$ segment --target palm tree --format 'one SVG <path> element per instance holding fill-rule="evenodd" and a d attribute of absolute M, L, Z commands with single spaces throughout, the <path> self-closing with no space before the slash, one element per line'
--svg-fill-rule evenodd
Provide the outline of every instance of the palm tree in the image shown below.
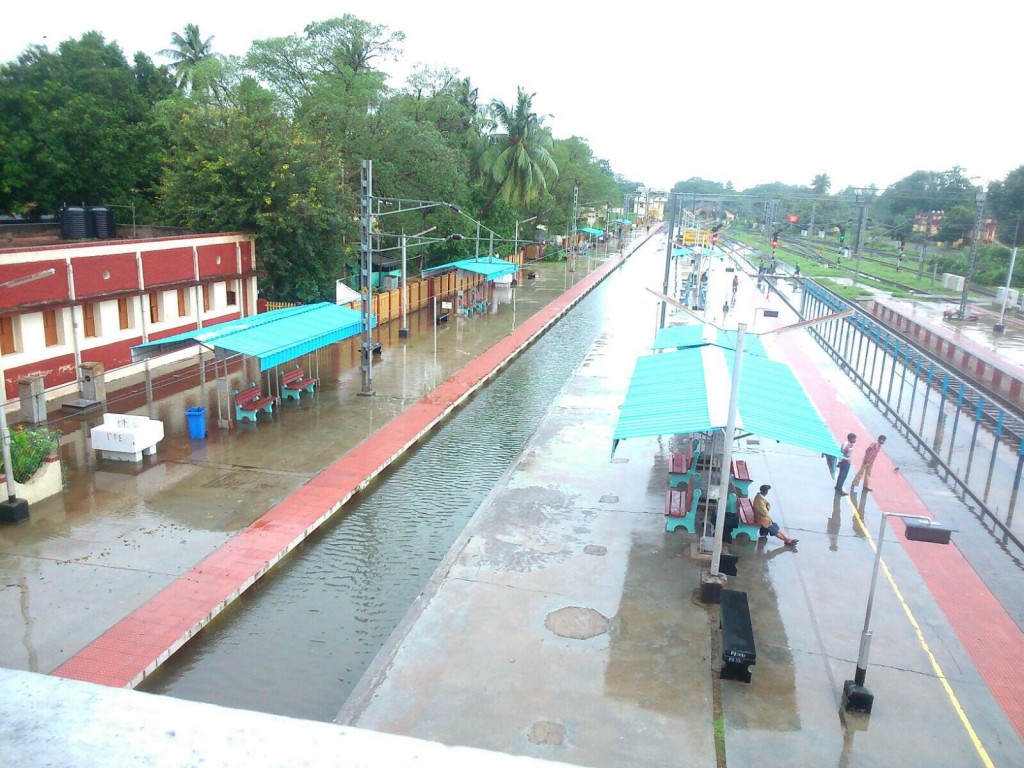
<path fill-rule="evenodd" d="M 827 194 L 831 185 L 831 180 L 827 174 L 817 174 L 812 181 L 812 190 L 815 195 L 821 196 Z"/>
<path fill-rule="evenodd" d="M 178 87 L 186 91 L 199 86 L 196 76 L 196 68 L 201 62 L 211 59 L 216 59 L 220 56 L 212 51 L 213 36 L 208 37 L 205 41 L 201 38 L 198 26 L 190 23 L 185 26 L 184 35 L 176 32 L 172 34 L 171 40 L 173 48 L 161 50 L 159 54 L 172 59 L 172 66 L 175 72 Z"/>
<path fill-rule="evenodd" d="M 552 139 L 549 131 L 543 127 L 543 118 L 532 111 L 533 94 L 527 94 L 520 85 L 516 104 L 513 109 L 496 99 L 490 103 L 495 127 L 505 132 L 495 132 L 486 137 L 486 142 L 480 161 L 480 170 L 493 192 L 481 213 L 483 217 L 499 196 L 509 204 L 522 209 L 547 189 L 548 180 L 557 177 L 558 169 L 551 155 Z"/>

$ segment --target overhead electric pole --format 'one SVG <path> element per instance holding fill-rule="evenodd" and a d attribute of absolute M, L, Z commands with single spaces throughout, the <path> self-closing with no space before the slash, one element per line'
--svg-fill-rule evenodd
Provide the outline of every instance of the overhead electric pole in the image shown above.
<path fill-rule="evenodd" d="M 984 207 L 986 196 L 985 190 L 982 188 L 977 194 L 976 200 L 977 206 L 977 213 L 971 246 L 968 261 L 968 267 L 960 302 L 958 318 L 963 321 L 967 316 L 968 293 L 977 263 L 979 247 L 983 230 Z"/>

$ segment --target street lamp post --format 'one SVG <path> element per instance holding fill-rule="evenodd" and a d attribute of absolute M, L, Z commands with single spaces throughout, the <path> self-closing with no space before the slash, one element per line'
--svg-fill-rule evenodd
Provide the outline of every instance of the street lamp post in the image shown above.
<path fill-rule="evenodd" d="M 403 234 L 400 238 L 402 268 L 401 280 L 402 288 L 401 292 L 402 310 L 402 323 L 399 333 L 399 338 L 408 338 L 410 334 L 407 323 L 408 305 L 407 264 L 407 237 Z M 436 225 L 420 232 L 412 236 L 417 238 L 436 230 Z"/>
<path fill-rule="evenodd" d="M 6 417 L 6 384 L 4 368 L 0 360 L 0 430 L 0 443 L 2 443 L 2 455 L 8 498 L 4 501 L 0 501 L 0 524 L 15 524 L 29 520 L 29 504 L 27 500 L 16 498 L 16 489 L 10 445 L 11 438 Z M 16 287 L 55 274 L 55 268 L 50 268 L 40 272 L 1 283 L 0 288 Z"/>
<path fill-rule="evenodd" d="M 1014 270 L 1017 253 L 1017 241 L 1021 214 L 1018 213 L 1014 237 L 1013 241 L 1014 245 L 1011 252 L 1011 258 L 1002 300 L 999 320 L 992 330 L 996 333 L 1003 333 L 1005 330 L 1004 320 L 1007 301 Z"/>
<path fill-rule="evenodd" d="M 523 220 L 515 222 L 514 247 L 514 255 L 518 255 L 519 251 L 519 228 L 520 224 L 525 224 L 535 220 L 538 218 L 539 214 Z"/>
<path fill-rule="evenodd" d="M 936 525 L 929 518 L 918 515 L 887 512 L 882 512 L 873 568 L 870 582 L 868 598 L 861 637 L 855 678 L 844 682 L 842 704 L 845 710 L 871 714 L 874 697 L 865 685 L 866 671 L 872 635 L 870 624 L 874 596 L 888 517 L 896 517 L 917 522 L 927 526 Z M 948 539 L 941 543 L 948 543 Z"/>

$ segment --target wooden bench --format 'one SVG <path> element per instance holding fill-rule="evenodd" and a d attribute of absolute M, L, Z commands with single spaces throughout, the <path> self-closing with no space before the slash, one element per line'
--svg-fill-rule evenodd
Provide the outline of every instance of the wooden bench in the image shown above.
<path fill-rule="evenodd" d="M 449 316 L 449 312 L 444 312 L 438 315 L 437 315 L 435 323 L 437 325 L 448 322 Z"/>
<path fill-rule="evenodd" d="M 700 458 L 700 452 L 696 451 L 693 455 L 689 456 L 685 454 L 673 453 L 669 455 L 669 462 L 668 483 L 670 488 L 676 488 L 680 486 L 689 486 L 696 473 L 696 468 Z"/>
<path fill-rule="evenodd" d="M 689 532 L 689 522 L 695 520 L 697 507 L 702 494 L 701 490 L 696 487 L 699 481 L 699 475 L 695 475 L 695 481 L 684 490 L 666 490 L 666 531 L 671 532 L 680 527 Z"/>
<path fill-rule="evenodd" d="M 747 596 L 746 592 L 723 589 L 720 596 L 720 624 L 722 639 L 722 656 L 723 666 L 719 676 L 724 680 L 733 680 L 750 683 L 752 676 L 749 667 L 756 664 L 756 652 Z"/>
<path fill-rule="evenodd" d="M 737 511 L 739 519 L 739 525 L 735 530 L 734 534 L 746 533 L 751 541 L 756 540 L 760 535 L 760 527 L 757 522 L 750 498 L 741 498 L 737 500 Z"/>
<path fill-rule="evenodd" d="M 743 460 L 735 460 L 731 462 L 730 473 L 730 478 L 731 482 L 737 491 L 737 495 L 746 498 L 749 494 L 749 490 L 752 480 L 747 463 Z"/>
<path fill-rule="evenodd" d="M 250 382 L 248 387 L 240 391 L 236 389 L 233 392 L 236 421 L 250 420 L 256 423 L 258 412 L 262 410 L 271 415 L 276 398 L 270 397 L 264 397 L 255 382 Z"/>
<path fill-rule="evenodd" d="M 302 392 L 313 393 L 315 387 L 319 385 L 319 379 L 314 377 L 305 377 L 304 371 L 301 366 L 297 365 L 293 369 L 280 374 L 280 384 L 282 397 L 286 399 L 292 399 L 299 400 Z"/>

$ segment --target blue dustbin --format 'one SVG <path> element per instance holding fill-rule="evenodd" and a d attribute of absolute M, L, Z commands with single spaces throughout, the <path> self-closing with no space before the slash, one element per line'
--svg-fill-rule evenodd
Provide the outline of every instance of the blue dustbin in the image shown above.
<path fill-rule="evenodd" d="M 205 439 L 206 435 L 206 420 L 205 413 L 206 409 L 203 407 L 194 407 L 186 410 L 189 432 L 191 439 Z"/>

